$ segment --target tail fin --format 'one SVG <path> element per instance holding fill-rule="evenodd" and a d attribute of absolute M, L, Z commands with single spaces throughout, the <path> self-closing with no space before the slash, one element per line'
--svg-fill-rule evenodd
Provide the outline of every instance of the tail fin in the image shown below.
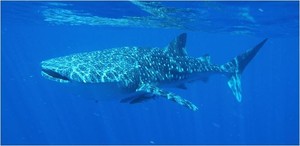
<path fill-rule="evenodd" d="M 234 95 L 239 102 L 241 102 L 242 98 L 242 96 L 241 91 L 242 93 L 241 84 L 241 75 L 243 71 L 247 65 L 254 57 L 267 40 L 268 39 L 265 39 L 253 48 L 240 55 L 235 57 L 235 58 L 220 67 L 223 69 L 223 70 L 229 73 L 228 75 L 229 79 L 228 84 L 229 87 L 232 91 Z"/>

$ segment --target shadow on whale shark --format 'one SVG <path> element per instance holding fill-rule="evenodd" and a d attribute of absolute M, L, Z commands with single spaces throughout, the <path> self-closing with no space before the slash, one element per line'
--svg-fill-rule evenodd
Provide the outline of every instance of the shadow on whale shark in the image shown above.
<path fill-rule="evenodd" d="M 196 58 L 188 56 L 185 46 L 187 34 L 182 33 L 169 43 L 168 47 L 162 48 L 124 47 L 107 49 L 105 50 L 81 53 L 51 59 L 41 62 L 41 73 L 45 78 L 62 83 L 68 83 L 72 82 L 86 84 L 97 84 L 102 90 L 100 96 L 104 98 L 114 98 L 119 97 L 121 102 L 137 103 L 157 97 L 163 97 L 186 107 L 194 111 L 198 109 L 196 105 L 174 93 L 164 90 L 163 87 L 168 86 L 186 89 L 185 84 L 199 80 L 205 80 L 210 76 L 214 74 L 222 74 L 228 77 L 228 85 L 239 103 L 242 99 L 241 75 L 246 66 L 254 57 L 267 40 L 265 39 L 253 48 L 248 50 L 242 54 L 237 56 L 228 62 L 221 65 L 213 64 L 210 60 L 210 56 L 206 55 Z"/>

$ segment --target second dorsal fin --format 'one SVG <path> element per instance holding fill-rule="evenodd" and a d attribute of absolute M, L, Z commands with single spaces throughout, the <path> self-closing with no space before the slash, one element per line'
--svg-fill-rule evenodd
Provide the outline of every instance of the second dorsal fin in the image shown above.
<path fill-rule="evenodd" d="M 206 63 L 211 64 L 211 58 L 209 54 L 206 54 L 198 58 L 200 61 Z"/>

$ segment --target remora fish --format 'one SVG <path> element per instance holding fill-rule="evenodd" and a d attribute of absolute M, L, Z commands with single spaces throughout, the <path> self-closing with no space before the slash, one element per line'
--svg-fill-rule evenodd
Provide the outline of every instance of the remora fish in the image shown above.
<path fill-rule="evenodd" d="M 90 83 L 102 85 L 105 90 L 99 92 L 99 96 L 110 96 L 111 99 L 115 96 L 123 96 L 122 102 L 136 103 L 156 97 L 163 97 L 179 104 L 185 106 L 194 111 L 198 109 L 193 103 L 173 93 L 162 89 L 163 85 L 175 85 L 175 87 L 186 88 L 184 84 L 196 80 L 203 80 L 214 74 L 225 74 L 228 78 L 228 85 L 239 103 L 242 100 L 241 75 L 246 66 L 254 57 L 267 40 L 267 38 L 253 48 L 238 56 L 223 65 L 218 65 L 211 63 L 210 56 L 206 55 L 198 58 L 191 57 L 187 55 L 185 47 L 186 41 L 186 33 L 182 33 L 176 38 L 164 49 L 156 48 L 127 47 L 115 48 L 99 51 L 80 53 L 48 60 L 41 62 L 41 74 L 46 78 L 63 83 L 73 82 L 86 83 Z M 114 93 L 121 93 L 117 95 Z"/>

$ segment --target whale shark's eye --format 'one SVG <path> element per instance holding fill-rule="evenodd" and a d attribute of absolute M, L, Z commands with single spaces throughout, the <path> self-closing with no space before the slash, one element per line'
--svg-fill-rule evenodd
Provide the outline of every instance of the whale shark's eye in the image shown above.
<path fill-rule="evenodd" d="M 52 70 L 48 69 L 42 69 L 42 73 L 43 72 L 50 76 L 54 78 L 65 80 L 69 81 L 70 80 L 66 77 Z"/>

